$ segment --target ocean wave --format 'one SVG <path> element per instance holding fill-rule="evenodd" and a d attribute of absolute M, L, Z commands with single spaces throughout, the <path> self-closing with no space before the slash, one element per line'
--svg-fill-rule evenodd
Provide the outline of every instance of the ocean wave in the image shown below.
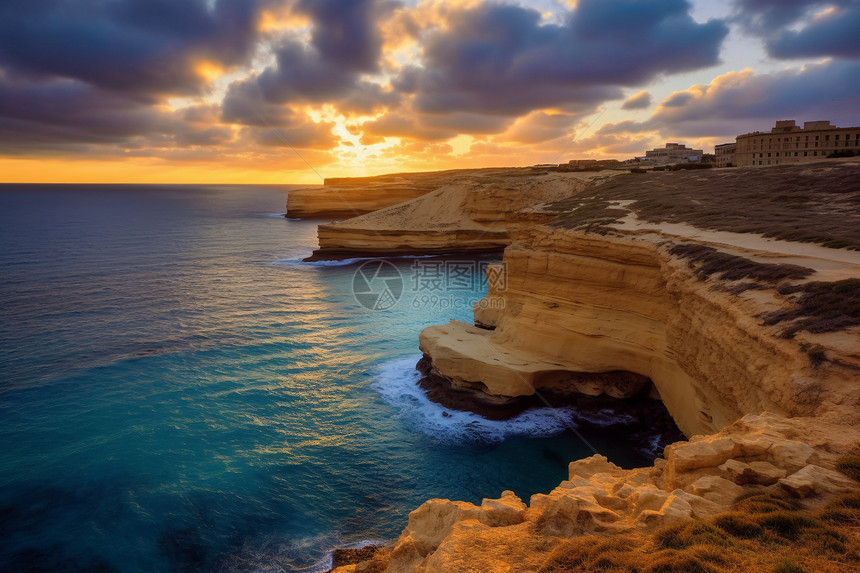
<path fill-rule="evenodd" d="M 530 409 L 515 417 L 504 421 L 492 421 L 473 413 L 448 409 L 428 399 L 424 391 L 416 384 L 421 375 L 414 367 L 422 355 L 418 354 L 391 362 L 383 366 L 374 385 L 385 401 L 397 409 L 400 416 L 417 430 L 442 442 L 450 443 L 467 442 L 499 442 L 514 436 L 541 437 L 550 437 L 576 426 L 574 413 L 571 408 L 551 408 L 547 407 Z"/>

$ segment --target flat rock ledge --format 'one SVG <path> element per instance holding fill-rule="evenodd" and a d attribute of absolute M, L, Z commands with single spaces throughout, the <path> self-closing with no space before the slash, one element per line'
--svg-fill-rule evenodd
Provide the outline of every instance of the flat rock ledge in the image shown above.
<path fill-rule="evenodd" d="M 860 484 L 835 470 L 836 460 L 842 455 L 857 453 L 860 431 L 842 426 L 831 426 L 812 418 L 785 418 L 772 414 L 747 415 L 715 435 L 699 436 L 667 446 L 664 457 L 651 466 L 626 471 L 599 455 L 570 463 L 567 478 L 548 494 L 534 494 L 527 504 L 512 491 L 504 491 L 498 499 L 484 499 L 480 505 L 443 499 L 431 499 L 410 513 L 407 527 L 391 547 L 377 550 L 370 559 L 334 569 L 334 573 L 354 573 L 369 571 L 394 573 L 490 571 L 525 572 L 540 570 L 555 547 L 581 536 L 643 535 L 671 525 L 709 517 L 728 511 L 739 496 L 752 493 L 772 493 L 791 496 L 808 508 L 819 508 L 835 496 L 860 491 Z"/>
<path fill-rule="evenodd" d="M 578 415 L 576 422 L 578 427 L 599 427 L 603 430 L 633 443 L 656 440 L 658 446 L 672 443 L 685 438 L 661 401 L 643 392 L 631 399 L 622 399 L 604 395 L 597 396 L 582 394 L 573 387 L 565 389 L 543 389 L 537 394 L 513 397 L 492 395 L 475 388 L 452 385 L 450 380 L 433 371 L 431 357 L 424 355 L 415 367 L 423 375 L 417 384 L 423 389 L 430 400 L 452 410 L 473 412 L 489 420 L 509 420 L 532 408 L 550 407 L 557 408 L 573 408 Z M 619 372 L 616 376 L 625 377 L 633 373 Z M 601 377 L 608 377 L 613 373 L 605 373 Z M 583 374 L 584 377 L 595 377 L 590 374 Z M 607 416 L 617 422 L 608 421 Z"/>

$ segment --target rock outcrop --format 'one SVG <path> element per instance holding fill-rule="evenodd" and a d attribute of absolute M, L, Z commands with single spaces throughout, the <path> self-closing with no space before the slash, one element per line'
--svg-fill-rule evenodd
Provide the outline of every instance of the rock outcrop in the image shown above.
<path fill-rule="evenodd" d="M 720 171 L 714 174 L 659 175 L 638 185 L 634 175 L 572 184 L 554 176 L 540 182 L 523 179 L 512 185 L 487 181 L 441 189 L 418 200 L 320 230 L 322 252 L 335 247 L 346 252 L 381 252 L 373 233 L 400 231 L 414 251 L 457 248 L 457 233 L 467 228 L 506 247 L 502 264 L 488 266 L 489 293 L 475 308 L 474 325 L 458 322 L 428 327 L 419 335 L 426 378 L 502 400 L 547 390 L 627 398 L 646 394 L 659 397 L 690 440 L 671 444 L 651 467 L 623 471 L 599 455 L 571 463 L 569 478 L 548 494 L 535 494 L 527 505 L 511 491 L 480 504 L 432 499 L 410 514 L 408 527 L 392 547 L 378 551 L 370 561 L 337 569 L 343 572 L 540 571 L 557 547 L 575 545 L 577 538 L 639 540 L 659 529 L 724 514 L 745 494 L 772 494 L 793 499 L 798 507 L 819 508 L 834 496 L 857 491 L 860 485 L 835 469 L 838 456 L 860 452 L 860 213 L 860 163 L 808 166 L 790 171 Z M 730 195 L 732 205 L 699 207 L 709 198 L 697 193 Z M 797 205 L 819 217 L 801 230 Z M 782 194 L 771 197 L 755 186 L 756 176 Z M 769 239 L 762 236 L 795 238 L 814 245 Z M 660 214 L 672 208 L 670 224 Z"/>
<path fill-rule="evenodd" d="M 599 234 L 541 226 L 520 235 L 519 240 L 505 251 L 504 264 L 506 276 L 504 293 L 491 290 L 488 297 L 502 300 L 503 304 L 479 304 L 475 314 L 478 327 L 456 322 L 426 328 L 420 335 L 421 350 L 432 360 L 433 371 L 458 386 L 478 388 L 493 395 L 524 396 L 544 388 L 572 387 L 585 394 L 629 397 L 638 394 L 646 378 L 651 380 L 672 416 L 687 435 L 714 433 L 749 412 L 769 411 L 792 416 L 832 415 L 854 423 L 858 421 L 860 358 L 860 332 L 842 332 L 837 345 L 825 335 L 800 334 L 791 340 L 780 337 L 778 326 L 762 326 L 759 316 L 786 303 L 773 287 L 752 289 L 734 294 L 731 288 L 736 282 L 700 278 L 685 260 L 670 254 L 673 246 L 687 239 L 655 232 Z M 723 250 L 766 261 L 785 261 L 783 254 L 722 246 Z M 801 347 L 817 344 L 827 348 L 828 363 L 816 366 Z M 833 270 L 834 261 L 804 257 L 805 265 Z M 611 375 L 618 372 L 636 373 L 640 377 Z M 584 378 L 583 373 L 604 374 Z M 819 278 L 816 272 L 805 281 Z"/>
<path fill-rule="evenodd" d="M 809 507 L 819 507 L 836 495 L 860 490 L 860 484 L 833 469 L 840 455 L 858 452 L 860 431 L 807 418 L 788 419 L 771 414 L 747 415 L 716 435 L 696 437 L 667 447 L 664 459 L 657 459 L 652 467 L 624 470 L 599 455 L 569 463 L 569 478 L 548 494 L 534 494 L 527 505 L 511 491 L 504 491 L 499 499 L 484 499 L 480 505 L 434 498 L 410 513 L 408 525 L 391 548 L 377 553 L 370 561 L 335 569 L 335 573 L 382 571 L 390 573 L 491 571 L 524 572 L 540 571 L 556 548 L 573 537 L 592 536 L 628 539 L 650 534 L 667 526 L 710 517 L 729 511 L 740 495 L 767 493 L 794 498 Z"/>
<path fill-rule="evenodd" d="M 534 206 L 574 195 L 583 190 L 597 174 L 536 174 L 526 170 L 485 170 L 467 175 L 457 171 L 458 176 L 417 199 L 382 208 L 377 211 L 340 222 L 320 225 L 318 229 L 319 247 L 308 260 L 340 259 L 358 256 L 388 256 L 410 254 L 439 254 L 457 252 L 479 252 L 500 251 L 509 244 L 516 229 L 555 217 L 550 213 L 545 213 Z"/>
<path fill-rule="evenodd" d="M 442 171 L 441 172 L 392 174 L 373 177 L 339 178 L 329 178 L 325 180 L 324 185 L 293 190 L 288 193 L 286 217 L 295 218 L 326 219 L 346 219 L 374 211 L 419 197 L 461 177 L 468 177 L 479 170 Z"/>

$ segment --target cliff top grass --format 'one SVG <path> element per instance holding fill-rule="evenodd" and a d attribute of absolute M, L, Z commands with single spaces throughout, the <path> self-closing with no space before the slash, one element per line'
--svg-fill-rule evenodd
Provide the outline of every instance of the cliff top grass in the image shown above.
<path fill-rule="evenodd" d="M 541 571 L 545 573 L 579 572 L 684 573 L 725 573 L 741 571 L 757 571 L 775 573 L 831 573 L 860 570 L 860 552 L 857 547 L 860 536 L 860 494 L 850 494 L 837 498 L 819 511 L 808 511 L 792 499 L 759 493 L 740 497 L 731 511 L 703 520 L 696 520 L 668 527 L 648 537 L 634 539 L 629 536 L 577 538 L 563 544 L 554 551 Z"/>
<path fill-rule="evenodd" d="M 653 223 L 687 223 L 702 229 L 755 234 L 770 238 L 797 242 L 816 243 L 827 247 L 860 250 L 860 162 L 832 163 L 761 168 L 743 168 L 622 174 L 601 182 L 580 195 L 551 204 L 547 210 L 560 214 L 555 226 L 605 232 L 631 210 L 641 220 Z M 620 209 L 618 201 L 630 201 Z"/>
<path fill-rule="evenodd" d="M 813 282 L 797 285 L 783 284 L 779 289 L 780 294 L 793 296 L 793 304 L 791 308 L 769 313 L 762 317 L 765 325 L 786 324 L 782 332 L 782 337 L 791 338 L 799 331 L 803 330 L 813 333 L 832 332 L 860 325 L 860 279 L 847 279 L 833 282 Z"/>

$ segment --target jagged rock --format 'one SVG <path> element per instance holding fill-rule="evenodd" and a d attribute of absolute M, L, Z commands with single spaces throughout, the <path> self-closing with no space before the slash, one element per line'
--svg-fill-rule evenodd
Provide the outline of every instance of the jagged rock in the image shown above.
<path fill-rule="evenodd" d="M 780 479 L 786 476 L 786 470 L 777 467 L 767 462 L 759 461 L 753 461 L 748 464 L 738 460 L 730 459 L 719 467 L 726 477 L 738 485 L 753 484 L 764 485 L 766 486 L 774 484 Z"/>
<path fill-rule="evenodd" d="M 693 517 L 693 508 L 687 500 L 673 492 L 674 493 L 667 493 L 662 499 L 662 503 L 657 510 L 647 509 L 640 512 L 636 519 L 638 525 L 650 528 L 655 528 L 664 527 L 675 523 L 687 521 Z M 649 496 L 649 502 L 653 503 L 659 498 Z"/>
<path fill-rule="evenodd" d="M 724 507 L 728 506 L 744 492 L 744 488 L 729 480 L 716 476 L 703 476 L 692 483 L 689 487 L 691 493 L 718 504 Z"/>
<path fill-rule="evenodd" d="M 857 489 L 857 484 L 842 474 L 832 470 L 810 464 L 789 476 L 779 480 L 779 485 L 786 491 L 799 498 L 805 498 L 826 493 L 830 494 L 851 492 Z"/>
<path fill-rule="evenodd" d="M 532 507 L 540 516 L 536 521 L 536 526 L 542 534 L 563 537 L 569 537 L 574 534 L 579 535 L 596 531 L 604 531 L 609 529 L 610 525 L 621 518 L 618 514 L 598 504 L 594 498 L 589 499 L 583 496 L 573 495 L 543 496 L 536 494 L 532 499 Z"/>
<path fill-rule="evenodd" d="M 718 466 L 739 453 L 738 444 L 729 437 L 712 440 L 704 440 L 692 442 L 672 444 L 666 448 L 664 453 L 670 467 L 674 473 L 682 473 L 701 468 L 709 468 Z"/>
<path fill-rule="evenodd" d="M 524 520 L 524 515 L 527 508 L 526 504 L 510 490 L 504 491 L 499 499 L 484 499 L 480 507 L 484 511 L 485 517 L 482 522 L 492 527 L 495 527 L 520 523 Z"/>
<path fill-rule="evenodd" d="M 568 473 L 571 480 L 575 477 L 587 479 L 598 473 L 605 473 L 613 475 L 622 475 L 624 470 L 610 461 L 603 455 L 595 454 L 595 455 L 579 460 L 570 463 L 568 467 Z"/>
<path fill-rule="evenodd" d="M 746 417 L 717 434 L 674 445 L 669 451 L 669 460 L 657 459 L 653 467 L 624 470 L 598 455 L 569 464 L 569 478 L 547 494 L 534 494 L 527 505 L 511 491 L 506 491 L 497 499 L 484 499 L 480 505 L 439 499 L 426 502 L 410 514 L 409 523 L 391 550 L 379 551 L 369 563 L 336 569 L 336 573 L 359 573 L 365 570 L 407 573 L 502 571 L 510 573 L 530 573 L 540 569 L 544 557 L 558 544 L 577 536 L 600 535 L 648 534 L 655 529 L 732 510 L 733 503 L 742 493 L 780 488 L 801 499 L 809 498 L 818 507 L 833 495 L 860 489 L 856 483 L 830 468 L 838 455 L 849 453 L 860 440 L 860 429 L 827 423 L 819 419 L 788 419 L 766 414 Z M 820 459 L 824 465 L 808 464 L 770 486 L 763 485 L 785 470 L 801 459 Z M 675 489 L 665 474 L 674 472 L 674 481 L 688 484 L 682 489 Z M 720 472 L 740 478 L 742 485 L 720 476 Z M 769 460 L 745 458 L 752 452 Z M 806 440 L 815 442 L 818 446 L 805 448 Z M 826 434 L 835 436 L 831 442 L 825 439 Z"/>

